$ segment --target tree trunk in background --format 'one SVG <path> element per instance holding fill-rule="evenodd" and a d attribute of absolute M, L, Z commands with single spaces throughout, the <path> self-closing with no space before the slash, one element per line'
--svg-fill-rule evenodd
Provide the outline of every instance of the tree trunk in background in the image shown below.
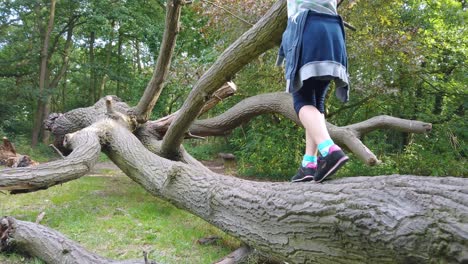
<path fill-rule="evenodd" d="M 40 134 L 44 131 L 42 123 L 44 116 L 44 112 L 46 107 L 47 101 L 45 97 L 45 91 L 47 84 L 47 74 L 48 52 L 50 37 L 53 27 L 54 20 L 55 14 L 55 8 L 56 0 L 51 0 L 50 14 L 46 32 L 45 32 L 43 45 L 41 51 L 40 75 L 39 78 L 39 92 L 38 105 L 36 110 L 36 114 L 34 120 L 31 144 L 34 148 L 38 143 Z"/>
<path fill-rule="evenodd" d="M 137 73 L 140 74 L 142 70 L 141 60 L 140 56 L 140 52 L 139 41 L 137 40 L 135 40 L 136 59 L 136 63 Z"/>
<path fill-rule="evenodd" d="M 120 96 L 121 82 L 121 67 L 120 67 L 122 64 L 121 60 L 122 52 L 123 33 L 120 29 L 119 29 L 118 42 L 118 54 L 117 59 L 118 61 L 117 76 L 118 74 L 117 83 L 115 95 Z"/>
<path fill-rule="evenodd" d="M 89 55 L 90 75 L 90 80 L 89 89 L 88 104 L 92 104 L 96 101 L 95 82 L 96 75 L 95 68 L 95 56 L 94 51 L 95 37 L 95 33 L 93 30 L 90 35 L 89 51 Z"/>
<path fill-rule="evenodd" d="M 437 94 L 436 92 L 435 98 L 433 111 L 432 111 L 434 115 L 439 115 L 443 112 L 442 111 L 444 100 L 444 94 L 442 92 L 438 92 Z"/>
<path fill-rule="evenodd" d="M 51 109 L 52 95 L 52 91 L 56 89 L 61 79 L 65 76 L 68 69 L 69 61 L 70 48 L 71 48 L 73 32 L 75 25 L 75 18 L 73 17 L 69 20 L 67 32 L 67 36 L 62 55 L 62 64 L 59 70 L 52 80 L 50 82 L 51 76 L 52 78 L 50 71 L 48 71 L 47 80 L 49 84 L 47 89 L 46 98 L 43 114 L 44 118 L 50 115 Z M 42 141 L 44 144 L 48 144 L 50 135 L 49 131 L 44 130 L 42 134 Z"/>
<path fill-rule="evenodd" d="M 65 112 L 66 99 L 66 95 L 67 85 L 68 84 L 67 79 L 67 72 L 65 72 L 64 77 L 64 81 L 62 85 L 61 94 L 61 104 L 60 106 L 61 112 Z"/>
<path fill-rule="evenodd" d="M 109 70 L 110 62 L 112 51 L 112 42 L 114 38 L 114 31 L 113 29 L 115 25 L 115 20 L 111 22 L 112 29 L 108 43 L 106 46 L 106 56 L 104 68 L 104 73 L 102 78 L 100 84 L 98 91 L 98 95 L 97 98 L 101 98 L 103 96 L 105 88 L 106 83 L 109 77 L 109 73 L 108 75 Z"/>

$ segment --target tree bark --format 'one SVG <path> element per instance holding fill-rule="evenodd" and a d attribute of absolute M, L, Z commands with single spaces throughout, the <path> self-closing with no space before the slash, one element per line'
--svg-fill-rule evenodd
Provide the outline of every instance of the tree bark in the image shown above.
<path fill-rule="evenodd" d="M 69 61 L 69 57 L 72 41 L 72 37 L 75 24 L 77 17 L 74 16 L 69 19 L 69 21 L 67 24 L 67 37 L 65 42 L 64 47 L 62 58 L 62 64 L 59 70 L 52 80 L 48 86 L 47 90 L 49 90 L 46 95 L 46 99 L 44 107 L 43 117 L 41 121 L 41 129 L 43 129 L 42 122 L 45 117 L 48 117 L 51 111 L 51 107 L 52 91 L 57 88 L 60 81 L 65 75 L 68 69 Z M 49 140 L 50 134 L 48 130 L 44 130 L 42 134 L 42 143 L 48 144 Z M 50 80 L 51 75 L 47 78 Z"/>
<path fill-rule="evenodd" d="M 281 114 L 297 124 L 301 125 L 293 109 L 291 96 L 286 93 L 271 93 L 250 97 L 240 102 L 221 115 L 208 119 L 195 121 L 183 137 L 190 137 L 219 136 L 228 134 L 231 130 L 248 121 L 254 117 L 263 114 L 276 113 Z M 327 127 L 333 140 L 355 154 L 364 163 L 372 166 L 378 164 L 379 160 L 373 153 L 359 138 L 377 129 L 392 129 L 412 133 L 425 133 L 432 129 L 432 124 L 414 120 L 408 120 L 387 116 L 377 116 L 362 122 L 342 127 L 336 126 L 327 122 Z M 103 98 L 92 107 L 76 109 L 64 114 L 52 114 L 45 123 L 46 128 L 50 130 L 55 137 L 54 145 L 62 151 L 67 153 L 62 144 L 63 137 L 68 133 L 75 132 L 92 124 L 108 115 Z M 153 137 L 158 140 L 165 138 L 168 128 L 177 116 L 175 113 L 155 121 L 150 121 L 137 128 L 135 134 L 141 140 Z M 224 86 L 215 93 L 202 110 L 206 111 L 221 99 L 232 94 L 229 86 Z M 113 110 L 122 115 L 132 115 L 132 109 L 116 97 L 112 97 L 116 102 Z M 161 149 L 158 142 L 157 154 L 161 155 Z M 179 150 L 177 157 L 179 154 L 184 152 Z"/>
<path fill-rule="evenodd" d="M 98 141 L 105 146 L 104 151 L 126 174 L 152 194 L 170 201 L 177 206 L 195 214 L 267 255 L 294 263 L 373 263 L 428 263 L 432 262 L 457 263 L 468 261 L 468 234 L 466 230 L 468 215 L 468 179 L 448 177 L 444 178 L 395 175 L 376 177 L 356 177 L 330 181 L 325 184 L 307 184 L 255 182 L 212 173 L 202 168 L 161 158 L 145 148 L 138 139 L 125 127 L 112 120 L 105 120 L 72 135 L 67 141 L 81 149 L 94 149 Z M 12 171 L 0 172 L 0 189 L 6 190 L 25 189 L 30 185 L 9 183 L 5 180 Z M 60 173 L 45 180 L 33 173 L 28 182 L 41 178 L 44 186 L 49 186 L 57 181 Z M 95 138 L 90 144 L 87 138 Z M 83 150 L 78 150 L 84 157 Z M 97 134 L 92 136 L 87 133 Z"/>
<path fill-rule="evenodd" d="M 94 51 L 95 39 L 95 33 L 93 30 L 90 34 L 89 43 L 89 55 L 90 75 L 89 93 L 88 96 L 89 100 L 88 101 L 90 105 L 94 102 L 97 101 L 96 92 L 96 74 L 95 55 Z"/>
<path fill-rule="evenodd" d="M 152 78 L 148 84 L 143 95 L 135 108 L 135 114 L 138 121 L 143 123 L 147 121 L 162 91 L 164 82 L 167 76 L 176 42 L 176 38 L 179 31 L 179 19 L 183 3 L 184 5 L 184 0 L 167 0 L 166 25 L 161 46 L 160 51 Z M 139 65 L 139 57 L 137 60 Z"/>
<path fill-rule="evenodd" d="M 96 162 L 99 156 L 101 149 L 99 141 L 99 133 L 96 133 L 96 125 L 82 130 L 79 133 L 66 135 L 65 145 L 75 150 L 64 159 L 42 164 L 32 167 L 0 170 L 0 190 L 8 190 L 12 193 L 20 193 L 31 192 L 48 188 L 55 185 L 79 178 L 89 172 Z"/>
<path fill-rule="evenodd" d="M 41 131 L 43 131 L 42 122 L 45 116 L 43 115 L 46 107 L 47 101 L 44 91 L 47 85 L 46 80 L 46 76 L 48 71 L 47 66 L 49 55 L 48 56 L 49 43 L 51 34 L 53 27 L 55 15 L 55 8 L 56 0 L 51 0 L 51 3 L 49 19 L 47 26 L 47 29 L 44 36 L 44 40 L 41 51 L 40 75 L 39 76 L 39 92 L 38 105 L 36 110 L 36 114 L 34 118 L 34 122 L 33 127 L 31 144 L 34 148 L 38 144 L 39 138 Z"/>
<path fill-rule="evenodd" d="M 102 98 L 92 107 L 77 109 L 64 114 L 52 114 L 45 125 L 56 135 L 57 145 L 74 150 L 64 159 L 28 168 L 0 170 L 0 189 L 16 193 L 36 191 L 81 177 L 93 167 L 101 150 L 132 179 L 153 195 L 160 197 L 200 217 L 265 255 L 293 263 L 468 263 L 468 183 L 466 178 L 395 175 L 372 177 L 356 177 L 329 181 L 324 184 L 277 182 L 256 182 L 213 173 L 179 147 L 184 137 L 193 133 L 225 133 L 256 115 L 268 113 L 281 113 L 298 123 L 297 117 L 293 111 L 290 94 L 269 94 L 247 99 L 220 116 L 204 120 L 195 121 L 203 107 L 217 89 L 253 58 L 278 43 L 286 22 L 286 1 L 279 0 L 256 25 L 226 50 L 210 69 L 201 78 L 175 118 L 169 117 L 159 123 L 170 124 L 162 134 L 155 130 L 155 123 L 145 122 L 160 92 L 165 73 L 154 74 L 152 80 L 160 80 L 161 84 L 149 85 L 136 111 L 115 97 Z M 6 218 L 1 221 L 0 239 L 6 244 L 12 238 L 19 242 L 18 247 L 51 263 L 110 263 L 88 252 L 51 230 Z M 374 129 L 389 128 L 410 132 L 425 132 L 431 128 L 431 124 L 383 116 L 340 128 L 327 123 L 331 136 L 369 164 L 377 164 L 377 158 L 358 138 Z M 67 258 L 75 253 L 81 257 Z"/>
<path fill-rule="evenodd" d="M 161 150 L 164 157 L 171 158 L 176 158 L 180 144 L 182 143 L 184 136 L 204 105 L 205 101 L 209 99 L 213 92 L 220 87 L 244 66 L 259 55 L 278 44 L 280 41 L 282 33 L 286 26 L 286 1 L 281 0 L 276 3 L 273 6 L 256 25 L 246 32 L 227 49 L 221 55 L 205 74 L 200 78 L 186 100 L 181 109 L 179 114 L 171 125 L 166 136 L 163 141 Z"/>
<path fill-rule="evenodd" d="M 108 43 L 107 43 L 105 48 L 106 52 L 105 62 L 103 67 L 104 71 L 103 75 L 101 79 L 99 87 L 97 91 L 97 97 L 95 98 L 101 98 L 105 93 L 105 89 L 106 83 L 109 77 L 109 68 L 112 52 L 112 47 L 113 49 L 112 43 L 114 39 L 114 34 L 115 20 L 111 21 L 111 26 L 112 30 L 111 30 Z"/>
<path fill-rule="evenodd" d="M 143 258 L 140 260 L 122 260 L 124 261 L 113 260 L 99 256 L 88 251 L 81 246 L 56 231 L 41 225 L 29 222 L 22 221 L 9 217 L 4 217 L 0 219 L 0 251 L 13 247 L 29 254 L 37 257 L 49 264 L 61 264 L 65 263 L 70 264 L 151 264 L 149 263 L 157 264 L 154 262 L 146 262 Z"/>

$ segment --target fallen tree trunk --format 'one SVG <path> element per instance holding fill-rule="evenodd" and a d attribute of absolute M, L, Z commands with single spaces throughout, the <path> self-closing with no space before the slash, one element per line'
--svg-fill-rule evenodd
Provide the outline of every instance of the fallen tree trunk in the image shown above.
<path fill-rule="evenodd" d="M 162 158 L 147 150 L 135 136 L 116 122 L 107 120 L 108 125 L 94 124 L 101 129 L 85 129 L 86 134 L 94 131 L 99 134 L 106 153 L 126 174 L 152 194 L 170 201 L 177 206 L 195 214 L 267 255 L 294 263 L 314 262 L 319 263 L 361 263 L 365 262 L 396 263 L 428 263 L 432 262 L 459 263 L 468 260 L 468 196 L 467 179 L 448 177 L 444 178 L 397 175 L 374 177 L 357 177 L 331 181 L 326 184 L 305 184 L 254 182 L 208 172 L 195 166 Z M 69 139 L 74 145 L 79 146 L 89 144 L 80 136 L 81 131 Z M 5 189 L 3 171 L 0 175 L 0 189 Z"/>
<path fill-rule="evenodd" d="M 468 261 L 468 233 L 464 228 L 468 223 L 468 191 L 466 179 L 405 176 L 394 175 L 383 177 L 361 177 L 338 180 L 325 184 L 302 184 L 253 182 L 197 170 L 193 167 L 163 159 L 144 149 L 135 137 L 117 128 L 111 135 L 109 156 L 126 174 L 153 194 L 162 197 L 195 214 L 253 247 L 275 257 L 297 263 L 312 262 L 323 263 L 402 262 L 425 262 L 438 261 L 455 262 Z M 128 149 L 129 141 L 134 147 Z M 143 164 L 155 164 L 150 167 Z"/>
<path fill-rule="evenodd" d="M 305 184 L 254 182 L 213 173 L 184 151 L 179 145 L 188 134 L 225 132 L 257 115 L 267 113 L 280 113 L 298 122 L 288 95 L 263 95 L 240 102 L 238 108 L 211 119 L 195 121 L 204 105 L 209 101 L 214 91 L 257 55 L 278 43 L 286 23 L 286 1 L 280 0 L 257 24 L 230 47 L 202 77 L 176 117 L 143 124 L 159 93 L 160 85 L 150 86 L 152 95 L 136 111 L 115 97 L 102 99 L 92 107 L 73 110 L 67 113 L 51 115 L 45 125 L 56 136 L 56 144 L 64 150 L 69 146 L 73 151 L 65 159 L 26 169 L 9 169 L 0 171 L 0 190 L 8 190 L 13 193 L 35 191 L 81 177 L 93 166 L 101 149 L 131 178 L 153 195 L 161 197 L 209 222 L 241 240 L 248 246 L 270 256 L 293 263 L 468 263 L 468 200 L 467 179 L 448 177 L 444 178 L 395 175 L 375 177 L 357 177 L 331 181 L 326 184 Z M 354 125 L 339 127 L 328 124 L 331 136 L 368 164 L 377 164 L 377 158 L 358 138 L 374 129 L 389 128 L 418 133 L 430 130 L 431 124 L 380 116 Z M 33 237 L 54 232 L 23 222 L 17 222 L 16 226 L 29 228 L 8 229 L 8 237 L 2 236 L 4 241 L 17 236 L 19 249 L 40 257 L 51 263 L 63 263 L 63 255 L 69 255 L 68 248 L 73 248 L 72 252 L 83 252 L 74 245 L 67 246 L 66 254 L 59 247 L 61 242 L 73 243 L 56 234 L 51 236 L 52 241 L 32 239 L 25 229 L 39 230 Z M 95 263 L 102 257 L 92 256 L 79 263 Z M 50 246 L 56 250 L 43 256 Z M 257 105 L 265 103 L 261 108 L 248 106 Z M 170 160 L 157 155 L 175 159 Z"/>
<path fill-rule="evenodd" d="M 49 264 L 92 264 L 157 264 L 154 262 L 146 262 L 143 258 L 140 260 L 113 260 L 99 256 L 88 251 L 78 244 L 67 238 L 58 232 L 44 226 L 37 224 L 18 220 L 11 217 L 4 217 L 0 219 L 0 251 L 5 250 L 9 248 L 13 248 L 39 258 Z"/>

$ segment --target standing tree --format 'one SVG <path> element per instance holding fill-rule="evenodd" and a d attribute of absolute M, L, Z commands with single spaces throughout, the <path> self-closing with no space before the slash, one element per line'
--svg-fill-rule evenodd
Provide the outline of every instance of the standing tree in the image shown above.
<path fill-rule="evenodd" d="M 76 109 L 63 114 L 51 114 L 46 121 L 46 127 L 55 136 L 55 146 L 70 153 L 64 159 L 26 168 L 7 169 L 0 171 L 0 190 L 7 190 L 14 194 L 36 191 L 79 178 L 91 170 L 102 151 L 132 179 L 153 195 L 161 197 L 209 222 L 244 242 L 246 246 L 234 253 L 249 254 L 255 250 L 267 256 L 294 263 L 353 263 L 374 262 L 427 263 L 431 262 L 460 263 L 468 262 L 468 192 L 466 179 L 449 177 L 444 178 L 403 175 L 346 178 L 321 184 L 299 184 L 250 181 L 214 173 L 192 157 L 180 146 L 184 138 L 221 135 L 256 116 L 269 113 L 279 113 L 299 124 L 292 106 L 291 97 L 284 93 L 261 94 L 244 100 L 219 116 L 202 120 L 196 119 L 221 98 L 232 94 L 232 86 L 224 84 L 250 61 L 278 44 L 286 24 L 286 1 L 280 0 L 250 29 L 224 51 L 198 81 L 181 108 L 176 114 L 152 121 L 149 117 L 164 86 L 175 44 L 181 7 L 187 3 L 180 0 L 167 1 L 166 27 L 153 75 L 140 101 L 134 108 L 114 96 L 103 97 L 92 107 Z M 147 261 L 113 261 L 93 254 L 57 232 L 40 225 L 5 217 L 0 222 L 0 249 L 14 246 L 49 263 L 147 263 Z M 431 124 L 385 116 L 377 116 L 363 122 L 342 127 L 328 124 L 331 135 L 335 141 L 345 146 L 366 164 L 373 165 L 378 163 L 376 156 L 361 142 L 360 137 L 376 129 L 394 129 L 410 133 L 423 133 L 431 129 Z"/>

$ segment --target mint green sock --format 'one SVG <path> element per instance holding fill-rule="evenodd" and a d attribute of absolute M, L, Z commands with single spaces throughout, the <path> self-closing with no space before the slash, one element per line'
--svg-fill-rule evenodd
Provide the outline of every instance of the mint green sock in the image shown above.
<path fill-rule="evenodd" d="M 302 166 L 305 167 L 310 163 L 315 163 L 316 165 L 317 161 L 317 156 L 314 156 L 305 154 L 302 161 Z"/>
<path fill-rule="evenodd" d="M 326 157 L 328 155 L 330 147 L 336 144 L 330 139 L 328 139 L 318 144 L 318 149 L 320 153 L 323 157 Z"/>

